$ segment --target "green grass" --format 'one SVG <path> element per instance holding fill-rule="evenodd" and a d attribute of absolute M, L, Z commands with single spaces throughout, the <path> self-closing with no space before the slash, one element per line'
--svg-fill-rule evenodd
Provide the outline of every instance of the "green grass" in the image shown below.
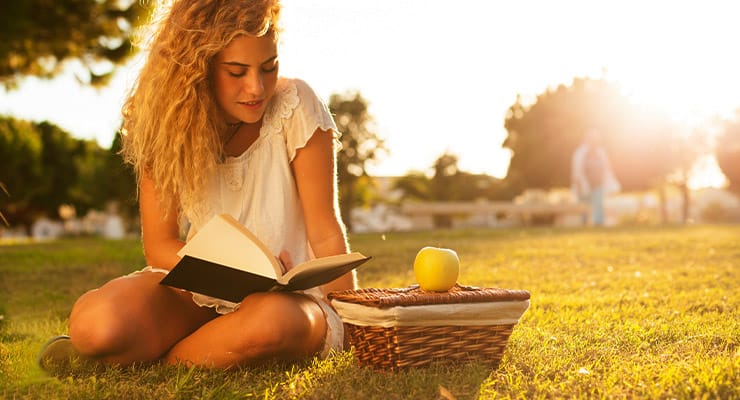
<path fill-rule="evenodd" d="M 740 226 L 690 226 L 686 227 L 637 227 L 613 229 L 577 229 L 466 230 L 352 235 L 352 247 L 375 258 L 359 270 L 361 287 L 403 287 L 414 283 L 412 264 L 416 251 L 428 244 L 456 249 L 462 261 L 460 284 L 530 290 L 531 306 L 513 332 L 500 367 L 495 371 L 476 363 L 438 365 L 395 373 L 377 372 L 354 365 L 350 351 L 329 360 L 310 360 L 294 365 L 277 364 L 257 369 L 244 369 L 230 372 L 163 366 L 111 369 L 99 374 L 59 379 L 48 377 L 35 366 L 35 354 L 47 338 L 66 331 L 67 316 L 76 297 L 112 278 L 143 266 L 139 241 L 110 242 L 98 239 L 65 240 L 53 243 L 0 246 L 0 345 L 0 398 L 66 398 L 189 399 L 193 398 L 440 399 L 440 385 L 459 399 L 482 398 L 740 398 L 740 290 Z"/>

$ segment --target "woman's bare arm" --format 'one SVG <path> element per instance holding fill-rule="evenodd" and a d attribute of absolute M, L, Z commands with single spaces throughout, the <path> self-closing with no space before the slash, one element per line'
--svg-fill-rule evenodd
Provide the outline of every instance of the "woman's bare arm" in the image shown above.
<path fill-rule="evenodd" d="M 344 229 L 338 209 L 335 164 L 335 156 L 332 133 L 317 129 L 304 147 L 298 150 L 292 164 L 301 203 L 304 213 L 307 229 L 308 240 L 316 257 L 321 257 L 347 253 L 349 250 Z M 356 287 L 354 273 L 349 273 L 321 287 L 325 294 L 330 291 L 352 289 Z"/>
<path fill-rule="evenodd" d="M 140 191 L 140 210 L 144 251 L 147 265 L 158 268 L 171 269 L 181 258 L 176 254 L 184 245 L 179 236 L 178 215 L 177 210 L 170 210 L 164 218 L 153 182 L 147 175 L 141 178 Z"/>

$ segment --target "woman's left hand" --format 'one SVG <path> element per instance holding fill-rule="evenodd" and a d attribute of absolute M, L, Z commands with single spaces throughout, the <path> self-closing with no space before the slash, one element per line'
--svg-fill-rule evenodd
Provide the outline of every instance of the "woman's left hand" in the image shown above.
<path fill-rule="evenodd" d="M 283 250 L 279 255 L 278 259 L 282 264 L 284 268 L 284 272 L 286 272 L 292 269 L 294 265 L 293 264 L 290 254 L 285 250 Z"/>

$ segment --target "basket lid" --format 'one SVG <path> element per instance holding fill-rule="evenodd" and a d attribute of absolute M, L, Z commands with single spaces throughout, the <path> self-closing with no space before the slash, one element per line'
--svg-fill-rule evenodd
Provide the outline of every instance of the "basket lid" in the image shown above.
<path fill-rule="evenodd" d="M 420 289 L 417 284 L 406 288 L 370 288 L 354 290 L 336 291 L 328 294 L 328 299 L 376 307 L 386 307 L 443 304 L 515 301 L 529 300 L 530 295 L 527 290 L 516 290 L 496 288 L 482 288 L 457 284 L 447 292 L 433 292 Z"/>

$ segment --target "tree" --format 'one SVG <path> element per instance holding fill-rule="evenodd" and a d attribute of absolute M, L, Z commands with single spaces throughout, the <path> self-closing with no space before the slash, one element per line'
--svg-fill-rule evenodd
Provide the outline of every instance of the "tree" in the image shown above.
<path fill-rule="evenodd" d="M 75 204 L 80 196 L 75 196 L 75 184 L 79 181 L 80 171 L 79 160 L 87 155 L 87 152 L 94 148 L 89 146 L 82 140 L 74 139 L 70 134 L 58 127 L 48 122 L 37 123 L 32 124 L 41 138 L 41 167 L 44 177 L 34 189 L 35 193 L 31 198 L 34 208 L 49 216 L 56 216 L 58 207 L 62 204 Z M 96 147 L 95 143 L 89 143 Z M 83 194 L 87 188 L 83 188 Z"/>
<path fill-rule="evenodd" d="M 708 133 L 702 128 L 697 128 L 686 136 L 679 137 L 679 141 L 673 145 L 677 164 L 676 170 L 667 176 L 667 182 L 677 187 L 681 194 L 683 205 L 681 211 L 681 222 L 686 224 L 689 220 L 691 205 L 691 191 L 689 188 L 689 177 L 696 161 L 700 155 L 709 153 Z M 665 209 L 662 210 L 665 214 Z"/>
<path fill-rule="evenodd" d="M 134 52 L 132 41 L 134 28 L 144 21 L 148 11 L 141 1 L 133 0 L 24 0 L 0 2 L 0 87 L 15 88 L 22 76 L 36 76 L 44 78 L 51 78 L 59 74 L 69 61 L 76 60 L 86 71 L 87 76 L 77 76 L 80 81 L 96 86 L 106 84 L 118 64 L 124 63 Z M 33 158 L 41 155 L 37 136 L 31 134 L 24 137 L 23 133 L 32 131 L 28 123 L 0 118 L 0 152 L 11 150 L 11 157 L 3 157 L 4 171 L 14 171 L 0 175 L 0 189 L 12 200 L 7 211 L 28 224 L 33 194 L 19 188 L 18 181 L 23 182 L 31 188 L 30 192 L 44 190 L 32 186 L 34 182 L 42 183 L 43 178 L 37 175 L 42 164 Z M 0 212 L 0 219 L 9 224 L 4 214 Z M 45 151 L 47 157 L 55 157 L 51 151 Z M 83 188 L 78 194 L 87 193 Z"/>
<path fill-rule="evenodd" d="M 445 152 L 439 156 L 431 167 L 428 174 L 418 171 L 412 172 L 397 179 L 393 186 L 393 190 L 402 190 L 404 198 L 425 201 L 473 201 L 481 199 L 493 200 L 510 198 L 503 182 L 497 178 L 484 174 L 473 174 L 459 169 L 457 156 L 451 153 Z"/>
<path fill-rule="evenodd" d="M 130 164 L 124 163 L 122 158 L 119 153 L 122 145 L 122 135 L 116 134 L 110 147 L 105 153 L 103 157 L 103 166 L 100 172 L 101 178 L 96 180 L 95 183 L 103 185 L 105 196 L 105 201 L 113 201 L 117 203 L 119 207 L 119 212 L 125 217 L 129 219 L 136 218 L 139 212 L 137 197 L 137 189 L 136 180 L 133 169 Z"/>
<path fill-rule="evenodd" d="M 375 132 L 374 121 L 368 111 L 368 103 L 359 92 L 341 94 L 331 94 L 329 104 L 329 108 L 342 135 L 340 139 L 342 146 L 337 158 L 337 170 L 339 186 L 340 212 L 348 230 L 352 230 L 350 214 L 352 208 L 362 204 L 361 183 L 368 182 L 366 166 L 373 161 L 382 153 L 387 152 L 383 141 Z"/>
<path fill-rule="evenodd" d="M 546 190 L 556 187 L 569 187 L 571 156 L 587 129 L 594 128 L 602 133 L 605 148 L 624 191 L 659 188 L 678 170 L 695 159 L 692 145 L 679 128 L 666 116 L 654 110 L 635 105 L 622 93 L 618 85 L 602 79 L 575 79 L 570 86 L 561 85 L 538 96 L 532 105 L 524 106 L 519 98 L 510 108 L 506 117 L 505 124 L 508 134 L 503 146 L 512 150 L 513 154 L 506 180 L 511 187 L 519 191 L 529 188 L 538 188 Z"/>
<path fill-rule="evenodd" d="M 455 188 L 456 178 L 460 173 L 458 166 L 458 157 L 450 153 L 446 152 L 436 159 L 432 167 L 434 172 L 431 181 L 431 190 L 432 198 L 438 201 L 447 201 L 458 200 L 461 194 L 459 188 Z"/>
<path fill-rule="evenodd" d="M 507 196 L 504 185 L 499 179 L 483 174 L 474 174 L 460 170 L 458 166 L 458 157 L 451 153 L 445 152 L 436 159 L 430 170 L 430 177 L 421 172 L 412 172 L 398 179 L 392 188 L 403 191 L 405 199 L 409 198 L 424 201 L 473 201 L 481 199 L 501 199 Z M 434 217 L 434 225 L 441 228 L 451 226 L 452 220 L 449 216 L 438 215 Z"/>
<path fill-rule="evenodd" d="M 717 145 L 715 153 L 719 167 L 729 182 L 729 189 L 736 193 L 740 194 L 740 110 L 737 110 L 735 119 L 727 121 L 717 139 Z"/>
<path fill-rule="evenodd" d="M 433 196 L 431 186 L 431 180 L 423 172 L 417 171 L 412 171 L 405 175 L 396 179 L 393 185 L 393 190 L 400 190 L 403 194 L 402 198 L 424 201 L 429 201 L 433 200 Z"/>
<path fill-rule="evenodd" d="M 90 76 L 78 78 L 94 85 L 104 84 L 111 75 L 116 65 L 123 63 L 133 54 L 132 39 L 134 28 L 143 21 L 148 11 L 139 0 L 23 0 L 23 1 L 0 1 L 0 87 L 13 88 L 21 76 L 34 76 L 50 78 L 59 74 L 67 61 L 78 60 Z"/>
<path fill-rule="evenodd" d="M 103 168 L 105 152 L 93 141 L 72 138 L 70 134 L 49 122 L 35 123 L 3 117 L 0 120 L 0 156 L 3 160 L 3 166 L 13 173 L 3 177 L 3 183 L 8 195 L 0 204 L 0 208 L 10 224 L 29 226 L 38 217 L 42 215 L 56 217 L 60 205 L 72 204 L 80 211 L 84 212 L 91 208 L 100 208 L 110 196 L 101 182 L 111 182 L 109 173 Z"/>
<path fill-rule="evenodd" d="M 90 209 L 102 209 L 108 199 L 108 187 L 117 183 L 111 179 L 110 173 L 107 167 L 107 156 L 108 152 L 93 141 L 84 141 L 79 143 L 79 149 L 75 157 L 74 161 L 76 173 L 76 179 L 69 186 L 69 204 L 73 205 L 75 209 L 80 215 L 85 215 Z"/>
<path fill-rule="evenodd" d="M 19 222 L 29 224 L 32 220 L 27 213 L 32 201 L 32 197 L 44 178 L 41 160 L 41 153 L 42 145 L 40 136 L 30 122 L 17 120 L 7 117 L 0 117 L 0 157 L 3 161 L 3 171 L 13 171 L 13 173 L 3 173 L 2 179 L 4 191 L 8 195 L 0 197 L 0 207 L 9 226 Z"/>

